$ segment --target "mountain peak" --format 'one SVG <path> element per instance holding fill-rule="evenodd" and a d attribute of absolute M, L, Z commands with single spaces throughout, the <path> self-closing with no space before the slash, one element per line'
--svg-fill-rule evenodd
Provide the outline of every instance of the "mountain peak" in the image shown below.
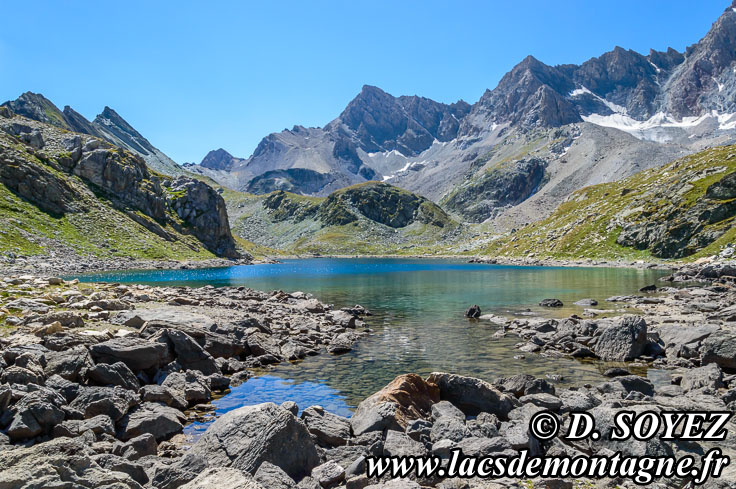
<path fill-rule="evenodd" d="M 208 152 L 202 160 L 200 164 L 203 167 L 215 170 L 230 170 L 236 163 L 240 161 L 239 159 L 234 157 L 227 151 L 220 147 L 219 149 Z"/>
<path fill-rule="evenodd" d="M 25 117 L 47 123 L 66 129 L 70 129 L 61 111 L 51 101 L 41 94 L 28 91 L 21 94 L 15 101 L 8 101 L 1 105 L 7 106 L 15 113 Z"/>

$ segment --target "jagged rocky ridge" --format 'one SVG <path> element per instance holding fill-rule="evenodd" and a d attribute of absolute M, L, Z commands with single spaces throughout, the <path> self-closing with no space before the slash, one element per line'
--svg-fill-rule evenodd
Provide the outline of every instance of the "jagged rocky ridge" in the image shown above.
<path fill-rule="evenodd" d="M 128 150 L 142 157 L 150 168 L 167 175 L 176 176 L 184 173 L 181 167 L 155 147 L 111 108 L 107 107 L 92 121 L 88 120 L 69 106 L 65 106 L 62 111 L 42 95 L 30 92 L 25 92 L 18 99 L 2 104 L 17 114 L 71 131 L 89 135 L 105 140 L 114 145 Z"/>
<path fill-rule="evenodd" d="M 126 228 L 140 226 L 165 243 L 164 248 L 181 243 L 195 251 L 202 246 L 215 255 L 227 257 L 239 257 L 230 229 L 225 204 L 221 196 L 205 183 L 183 176 L 173 178 L 152 172 L 140 156 L 95 137 L 64 131 L 53 125 L 32 120 L 15 114 L 6 106 L 0 109 L 0 180 L 6 189 L 23 202 L 28 203 L 52 218 L 71 218 L 91 214 L 92 221 L 90 230 L 77 229 L 74 235 L 88 241 L 112 239 L 111 246 L 132 245 L 137 238 L 109 236 L 100 233 L 107 220 L 126 222 Z M 52 229 L 33 229 L 32 222 L 22 209 L 10 205 L 4 211 L 8 227 L 13 228 L 26 240 L 35 233 L 49 233 Z M 57 235 L 46 242 L 50 247 L 68 245 L 62 236 Z M 114 224 L 109 232 L 127 232 Z M 144 242 L 138 244 L 145 247 L 146 236 L 140 236 Z M 96 220 L 96 213 L 102 216 Z"/>

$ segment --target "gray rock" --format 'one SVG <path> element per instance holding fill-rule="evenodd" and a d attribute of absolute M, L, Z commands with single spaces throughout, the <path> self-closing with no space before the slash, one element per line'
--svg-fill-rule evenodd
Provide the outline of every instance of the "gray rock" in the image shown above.
<path fill-rule="evenodd" d="M 701 350 L 701 364 L 705 365 L 711 363 L 715 363 L 722 368 L 731 369 L 736 369 L 736 334 L 730 333 L 722 331 L 714 333 L 704 340 Z"/>
<path fill-rule="evenodd" d="M 45 355 L 47 362 L 44 372 L 46 376 L 51 376 L 56 374 L 72 382 L 81 382 L 81 374 L 92 366 L 92 362 L 87 348 L 83 346 L 77 346 L 67 350 L 56 352 L 50 352 Z"/>
<path fill-rule="evenodd" d="M 515 407 L 516 403 L 515 399 L 499 391 L 492 385 L 479 379 L 444 373 L 431 373 L 427 381 L 439 386 L 441 399 L 446 400 L 458 407 L 466 414 L 473 415 L 483 412 L 495 414 L 502 419 L 506 419 L 509 411 Z"/>
<path fill-rule="evenodd" d="M 172 389 L 166 386 L 154 384 L 142 386 L 140 392 L 142 401 L 147 402 L 159 402 L 178 409 L 183 410 L 187 408 L 188 404 L 185 397 L 185 393 L 181 391 Z"/>
<path fill-rule="evenodd" d="M 449 416 L 444 416 L 436 420 L 432 426 L 430 433 L 430 441 L 435 442 L 444 439 L 448 439 L 457 442 L 469 436 L 470 432 L 466 426 L 464 420 L 460 421 L 457 417 Z"/>
<path fill-rule="evenodd" d="M 324 489 L 329 489 L 337 485 L 345 479 L 345 469 L 333 461 L 329 461 L 314 468 L 311 475 Z"/>
<path fill-rule="evenodd" d="M 157 443 L 153 434 L 146 433 L 133 438 L 125 442 L 115 442 L 112 449 L 112 453 L 129 460 L 137 460 L 143 457 L 157 454 Z"/>
<path fill-rule="evenodd" d="M 141 485 L 145 485 L 150 481 L 142 465 L 111 454 L 102 454 L 98 455 L 94 455 L 90 458 L 101 467 L 112 472 L 121 472 L 129 476 Z"/>
<path fill-rule="evenodd" d="M 183 423 L 186 419 L 184 415 L 179 411 L 173 408 L 157 403 L 147 402 L 142 404 L 135 409 L 125 415 L 118 423 L 118 437 L 123 441 L 131 439 L 148 433 L 153 435 L 158 442 L 163 441 L 182 431 L 183 427 Z"/>
<path fill-rule="evenodd" d="M 559 412 L 563 413 L 577 411 L 587 411 L 601 404 L 601 401 L 595 396 L 589 392 L 566 390 L 559 393 L 559 399 L 563 402 Z"/>
<path fill-rule="evenodd" d="M 265 488 L 272 489 L 291 489 L 296 486 L 296 482 L 279 467 L 274 465 L 267 461 L 265 461 L 259 467 L 254 476 L 255 480 Z"/>
<path fill-rule="evenodd" d="M 138 380 L 131 370 L 122 362 L 117 362 L 113 364 L 107 364 L 101 363 L 94 366 L 87 371 L 88 378 L 98 384 L 103 385 L 116 385 L 129 390 L 137 391 L 140 386 Z"/>
<path fill-rule="evenodd" d="M 386 439 L 384 443 L 384 456 L 425 456 L 426 450 L 424 445 L 412 439 L 404 433 L 399 431 L 389 430 L 386 435 Z"/>
<path fill-rule="evenodd" d="M 299 408 L 297 404 L 293 401 L 285 401 L 279 406 L 284 409 L 285 409 L 290 412 L 294 415 L 297 416 L 299 412 Z"/>
<path fill-rule="evenodd" d="M 356 411 L 350 419 L 352 430 L 356 437 L 364 433 L 372 431 L 382 431 L 388 429 L 400 429 L 396 419 L 396 404 L 389 402 L 382 402 Z"/>
<path fill-rule="evenodd" d="M 238 469 L 226 467 L 207 468 L 193 480 L 180 487 L 182 489 L 271 489 L 263 486 L 255 480 L 253 476 Z"/>
<path fill-rule="evenodd" d="M 181 465 L 185 468 L 196 465 L 197 459 L 203 460 L 206 466 L 215 467 L 234 467 L 253 474 L 261 464 L 266 461 L 278 466 L 294 479 L 298 480 L 307 475 L 319 464 L 319 456 L 306 426 L 290 412 L 279 407 L 272 403 L 243 407 L 226 413 L 216 420 L 195 445 L 191 448 Z"/>
<path fill-rule="evenodd" d="M 134 372 L 151 368 L 157 368 L 170 362 L 173 357 L 167 343 L 153 342 L 139 338 L 127 336 L 120 338 L 116 338 L 90 347 L 90 353 L 96 363 L 114 363 L 121 361 L 127 365 Z"/>
<path fill-rule="evenodd" d="M 219 374 L 220 371 L 213 357 L 200 346 L 194 339 L 184 332 L 176 330 L 167 329 L 161 331 L 156 339 L 157 341 L 168 342 L 170 349 L 175 352 L 177 360 L 185 370 L 194 370 L 202 372 L 205 375 Z"/>
<path fill-rule="evenodd" d="M 617 323 L 606 328 L 600 336 L 595 346 L 595 353 L 602 359 L 606 361 L 623 361 L 636 359 L 643 353 L 647 343 L 647 325 L 643 318 L 636 316 L 626 316 Z"/>
<path fill-rule="evenodd" d="M 87 488 L 142 489 L 141 485 L 125 473 L 107 470 L 92 461 L 87 449 L 80 439 L 58 438 L 47 442 L 28 447 L 21 447 L 11 450 L 0 450 L 0 465 L 3 469 L 2 474 L 3 487 L 9 489 Z"/>
<path fill-rule="evenodd" d="M 492 438 L 478 437 L 469 437 L 460 441 L 456 446 L 461 449 L 464 455 L 471 457 L 486 457 L 512 449 L 511 444 L 505 438 L 498 436 Z"/>
<path fill-rule="evenodd" d="M 451 403 L 443 400 L 437 403 L 433 404 L 431 410 L 433 419 L 436 420 L 444 416 L 453 417 L 458 419 L 463 422 L 465 421 L 465 414 Z"/>
<path fill-rule="evenodd" d="M 719 389 L 725 386 L 723 379 L 723 372 L 719 366 L 713 363 L 697 368 L 687 370 L 683 373 L 680 385 L 683 391 L 687 392 L 691 390 L 703 388 Z"/>
<path fill-rule="evenodd" d="M 563 303 L 560 299 L 556 299 L 552 298 L 553 299 L 544 299 L 538 304 L 543 307 L 563 307 Z"/>
<path fill-rule="evenodd" d="M 338 446 L 345 445 L 350 437 L 350 421 L 346 418 L 327 412 L 320 406 L 313 406 L 304 410 L 301 415 L 301 419 L 305 424 L 310 432 L 321 444 L 329 446 Z"/>
<path fill-rule="evenodd" d="M 139 396 L 131 391 L 130 391 L 117 386 L 113 387 L 83 387 L 78 395 L 70 405 L 72 407 L 82 412 L 85 418 L 90 418 L 102 414 L 106 414 L 115 421 L 120 420 L 128 411 L 132 407 L 136 405 L 140 402 Z"/>
<path fill-rule="evenodd" d="M 186 372 L 176 372 L 169 374 L 161 384 L 163 386 L 173 391 L 179 396 L 183 396 L 185 400 L 191 404 L 210 400 L 212 395 L 208 380 L 199 372 L 195 371 L 188 371 Z"/>
<path fill-rule="evenodd" d="M 553 411 L 557 411 L 563 406 L 563 401 L 557 397 L 550 394 L 542 393 L 537 394 L 531 394 L 523 396 L 518 400 L 523 404 L 531 403 L 536 406 Z"/>

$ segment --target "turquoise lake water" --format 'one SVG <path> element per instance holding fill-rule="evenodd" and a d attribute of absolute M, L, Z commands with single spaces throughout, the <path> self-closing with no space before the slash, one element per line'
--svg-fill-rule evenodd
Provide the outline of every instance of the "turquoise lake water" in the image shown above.
<path fill-rule="evenodd" d="M 493 337 L 498 328 L 488 321 L 469 321 L 462 316 L 468 305 L 479 304 L 483 313 L 520 314 L 537 313 L 548 316 L 564 317 L 574 313 L 582 314 L 583 308 L 571 304 L 582 298 L 598 299 L 600 309 L 614 308 L 604 300 L 610 296 L 636 293 L 640 287 L 654 283 L 667 272 L 660 270 L 606 268 L 521 267 L 465 263 L 457 260 L 407 259 L 319 259 L 287 260 L 283 263 L 212 269 L 104 273 L 79 277 L 83 280 L 174 286 L 244 286 L 261 290 L 306 291 L 322 301 L 340 307 L 361 304 L 373 313 L 366 321 L 374 333 L 360 341 L 352 352 L 338 356 L 326 354 L 308 358 L 301 363 L 280 365 L 245 383 L 214 403 L 218 414 L 243 405 L 272 401 L 295 400 L 302 409 L 317 403 L 334 412 L 347 416 L 359 401 L 384 386 L 397 375 L 412 372 L 424 375 L 434 371 L 445 371 L 487 379 L 523 373 L 544 377 L 548 374 L 562 375 L 564 385 L 600 381 L 607 364 L 525 354 L 525 358 L 513 358 L 521 353 L 513 347 L 520 339 L 514 336 Z M 560 298 L 566 307 L 553 309 L 539 307 L 537 302 L 546 298 Z M 192 425 L 189 432 L 201 431 L 203 425 Z"/>

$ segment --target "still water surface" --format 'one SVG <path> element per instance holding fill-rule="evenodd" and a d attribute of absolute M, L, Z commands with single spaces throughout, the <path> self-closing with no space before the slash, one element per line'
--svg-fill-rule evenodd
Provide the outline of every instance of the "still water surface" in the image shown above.
<path fill-rule="evenodd" d="M 326 354 L 308 358 L 297 365 L 287 364 L 280 365 L 232 390 L 230 394 L 214 402 L 218 414 L 245 405 L 269 401 L 295 400 L 301 408 L 316 404 L 342 415 L 348 415 L 359 401 L 382 387 L 399 374 L 412 372 L 424 375 L 434 371 L 446 371 L 488 379 L 522 373 L 543 377 L 548 374 L 562 375 L 564 385 L 600 381 L 605 364 L 527 354 L 525 358 L 513 358 L 520 353 L 514 347 L 519 337 L 495 338 L 497 327 L 490 322 L 465 320 L 463 313 L 469 305 L 478 304 L 484 313 L 519 314 L 529 312 L 561 317 L 584 311 L 571 303 L 583 298 L 597 298 L 602 309 L 614 307 L 604 301 L 607 297 L 634 293 L 642 286 L 653 283 L 666 272 L 659 270 L 606 268 L 521 267 L 465 263 L 457 260 L 401 259 L 323 259 L 286 260 L 279 264 L 256 265 L 214 269 L 104 273 L 79 277 L 83 280 L 174 286 L 246 286 L 258 290 L 308 291 L 321 301 L 340 307 L 362 304 L 374 314 L 365 320 L 375 333 L 363 339 L 352 352 L 337 357 Z M 552 310 L 536 306 L 544 298 L 560 298 L 566 307 Z M 200 432 L 205 426 L 197 424 L 188 427 L 191 433 Z"/>

